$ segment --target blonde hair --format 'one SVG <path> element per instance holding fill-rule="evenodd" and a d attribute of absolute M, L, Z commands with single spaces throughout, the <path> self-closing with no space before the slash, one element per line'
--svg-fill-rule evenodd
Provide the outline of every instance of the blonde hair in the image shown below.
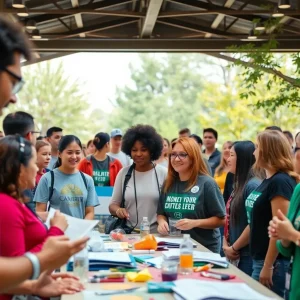
<path fill-rule="evenodd" d="M 286 173 L 292 177 L 299 183 L 299 176 L 294 170 L 292 155 L 290 146 L 287 139 L 281 132 L 272 130 L 266 130 L 258 134 L 257 138 L 257 142 L 259 150 L 257 156 L 256 162 L 254 166 L 255 169 L 260 168 L 265 168 L 263 169 L 272 168 L 278 172 L 282 172 Z"/>
<path fill-rule="evenodd" d="M 201 154 L 197 143 L 194 139 L 190 138 L 180 138 L 172 143 L 172 150 L 176 144 L 180 144 L 186 152 L 191 162 L 190 171 L 191 169 L 191 175 L 188 181 L 188 185 L 186 191 L 192 188 L 196 183 L 199 175 L 205 175 L 209 176 L 208 171 Z M 170 162 L 164 188 L 164 192 L 168 192 L 168 191 L 173 184 L 176 179 L 179 178 L 179 174 L 176 172 L 171 163 Z"/>
<path fill-rule="evenodd" d="M 221 157 L 220 164 L 216 169 L 215 174 L 217 174 L 217 176 L 221 176 L 222 174 L 222 173 L 227 166 L 227 161 L 224 157 L 224 152 L 222 148 L 222 153 Z M 224 146 L 225 144 L 229 144 L 230 149 L 231 148 L 233 144 L 231 141 L 227 141 L 222 145 Z"/>

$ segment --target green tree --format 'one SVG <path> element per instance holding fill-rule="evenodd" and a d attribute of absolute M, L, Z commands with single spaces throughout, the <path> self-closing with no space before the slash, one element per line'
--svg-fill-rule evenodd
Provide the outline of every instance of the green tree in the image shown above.
<path fill-rule="evenodd" d="M 32 65 L 24 68 L 23 73 L 26 83 L 18 96 L 19 100 L 16 105 L 9 107 L 8 112 L 20 110 L 28 112 L 34 116 L 38 128 L 44 134 L 49 127 L 54 126 L 58 126 L 63 128 L 65 134 L 75 134 L 84 141 L 92 137 L 100 127 L 100 119 L 98 116 L 99 123 L 94 121 L 96 120 L 89 115 L 89 104 L 85 96 L 80 91 L 81 83 L 78 81 L 73 81 L 65 74 L 62 62 L 57 66 L 49 62 Z"/>
<path fill-rule="evenodd" d="M 255 96 L 240 98 L 240 94 L 245 93 L 246 88 L 241 87 L 242 79 L 239 75 L 240 67 L 230 69 L 231 71 L 223 83 L 216 83 L 206 82 L 202 91 L 197 98 L 201 102 L 205 109 L 199 118 L 200 127 L 213 127 L 217 129 L 220 137 L 220 143 L 230 140 L 235 141 L 249 139 L 254 141 L 258 132 L 271 125 L 281 126 L 283 130 L 289 130 L 295 133 L 298 126 L 297 108 L 289 107 L 286 105 L 280 107 L 273 113 L 269 115 L 263 108 L 256 109 L 254 105 L 261 99 L 272 97 L 272 94 L 279 94 L 280 85 L 274 85 L 272 93 L 261 79 L 256 85 Z M 229 84 L 228 76 L 231 79 Z M 268 74 L 264 76 L 272 76 Z"/>
<path fill-rule="evenodd" d="M 194 54 L 185 55 L 179 54 L 158 55 L 148 54 L 140 54 L 141 65 L 137 67 L 130 66 L 132 85 L 122 88 L 118 88 L 116 92 L 115 109 L 110 118 L 110 125 L 113 127 L 119 127 L 125 129 L 135 124 L 142 123 L 152 124 L 164 136 L 171 138 L 177 136 L 179 128 L 188 127 L 194 131 L 199 129 L 199 125 L 197 118 L 201 109 L 200 103 L 196 101 L 197 95 L 201 90 L 203 86 L 202 68 L 206 61 L 205 56 Z"/>

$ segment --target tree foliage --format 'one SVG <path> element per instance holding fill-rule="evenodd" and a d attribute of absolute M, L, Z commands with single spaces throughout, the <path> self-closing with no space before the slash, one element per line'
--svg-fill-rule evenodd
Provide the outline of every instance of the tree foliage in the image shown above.
<path fill-rule="evenodd" d="M 101 117 L 100 112 L 97 119 L 90 118 L 89 108 L 89 104 L 86 99 L 85 95 L 81 94 L 80 89 L 81 85 L 79 81 L 73 81 L 65 74 L 62 62 L 57 66 L 49 62 L 36 64 L 23 69 L 23 73 L 26 83 L 18 96 L 19 100 L 16 105 L 10 107 L 7 112 L 11 112 L 21 110 L 28 112 L 34 116 L 37 127 L 44 134 L 49 127 L 58 126 L 63 128 L 65 134 L 75 134 L 84 141 L 92 137 L 99 129 L 101 125 L 100 121 Z M 98 119 L 100 122 L 93 122 Z"/>
<path fill-rule="evenodd" d="M 115 104 L 115 110 L 110 119 L 110 123 L 112 127 L 119 127 L 125 129 L 135 124 L 142 123 L 152 124 L 164 136 L 171 138 L 177 136 L 179 128 L 189 127 L 194 131 L 199 130 L 199 124 L 197 120 L 201 107 L 199 102 L 196 101 L 197 95 L 202 90 L 204 78 L 201 73 L 203 65 L 206 63 L 205 57 L 201 55 L 189 55 L 175 54 L 161 55 L 141 54 L 140 59 L 141 63 L 140 66 L 130 67 L 131 73 L 132 85 L 117 89 Z"/>
<path fill-rule="evenodd" d="M 262 108 L 266 111 L 268 116 L 276 112 L 277 108 L 284 106 L 300 108 L 300 56 L 299 52 L 286 54 L 280 54 L 272 52 L 278 48 L 278 44 L 275 37 L 282 32 L 282 24 L 279 19 L 270 19 L 265 22 L 266 32 L 269 32 L 268 40 L 264 41 L 260 47 L 253 43 L 249 43 L 241 46 L 233 46 L 229 48 L 233 51 L 231 55 L 226 55 L 222 54 L 217 56 L 232 62 L 237 66 L 241 67 L 243 80 L 242 87 L 246 89 L 240 96 L 245 99 L 257 96 L 256 89 L 260 84 L 264 84 L 267 88 L 267 90 L 272 92 L 268 98 L 264 97 L 255 103 L 256 108 Z M 278 89 L 278 93 L 273 93 L 274 89 Z M 260 32 L 256 32 L 259 39 Z M 254 20 L 255 24 L 259 20 Z"/>

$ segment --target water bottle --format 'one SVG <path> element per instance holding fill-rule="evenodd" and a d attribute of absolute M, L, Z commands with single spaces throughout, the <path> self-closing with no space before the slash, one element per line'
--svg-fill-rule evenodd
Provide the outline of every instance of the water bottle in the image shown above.
<path fill-rule="evenodd" d="M 193 244 L 190 238 L 190 235 L 188 234 L 184 234 L 183 236 L 183 240 L 180 246 L 180 255 L 179 270 L 180 274 L 184 275 L 188 275 L 193 273 Z"/>
<path fill-rule="evenodd" d="M 143 221 L 141 222 L 140 229 L 140 237 L 142 238 L 147 235 L 150 234 L 150 224 L 147 217 L 143 217 Z"/>
<path fill-rule="evenodd" d="M 83 283 L 87 283 L 88 281 L 89 263 L 88 252 L 87 248 L 84 248 L 83 250 L 74 255 L 74 259 L 73 268 L 74 275 L 79 277 L 81 282 Z"/>

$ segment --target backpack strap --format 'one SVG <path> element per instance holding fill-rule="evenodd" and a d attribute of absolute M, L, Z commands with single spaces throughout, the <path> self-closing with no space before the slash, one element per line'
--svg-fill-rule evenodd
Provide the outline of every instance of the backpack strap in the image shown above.
<path fill-rule="evenodd" d="M 82 178 L 84 182 L 84 184 L 86 188 L 87 190 L 88 188 L 88 187 L 87 183 L 86 178 L 83 172 L 79 171 Z"/>
<path fill-rule="evenodd" d="M 50 201 L 53 195 L 54 189 L 54 172 L 52 169 L 50 172 L 51 180 L 49 193 L 48 202 L 48 212 L 50 209 Z"/>
<path fill-rule="evenodd" d="M 128 170 L 127 175 L 126 173 L 125 178 L 123 186 L 122 199 L 120 207 L 123 208 L 125 208 L 125 193 L 127 185 L 131 177 L 133 170 L 135 167 L 135 163 L 133 163 Z"/>

